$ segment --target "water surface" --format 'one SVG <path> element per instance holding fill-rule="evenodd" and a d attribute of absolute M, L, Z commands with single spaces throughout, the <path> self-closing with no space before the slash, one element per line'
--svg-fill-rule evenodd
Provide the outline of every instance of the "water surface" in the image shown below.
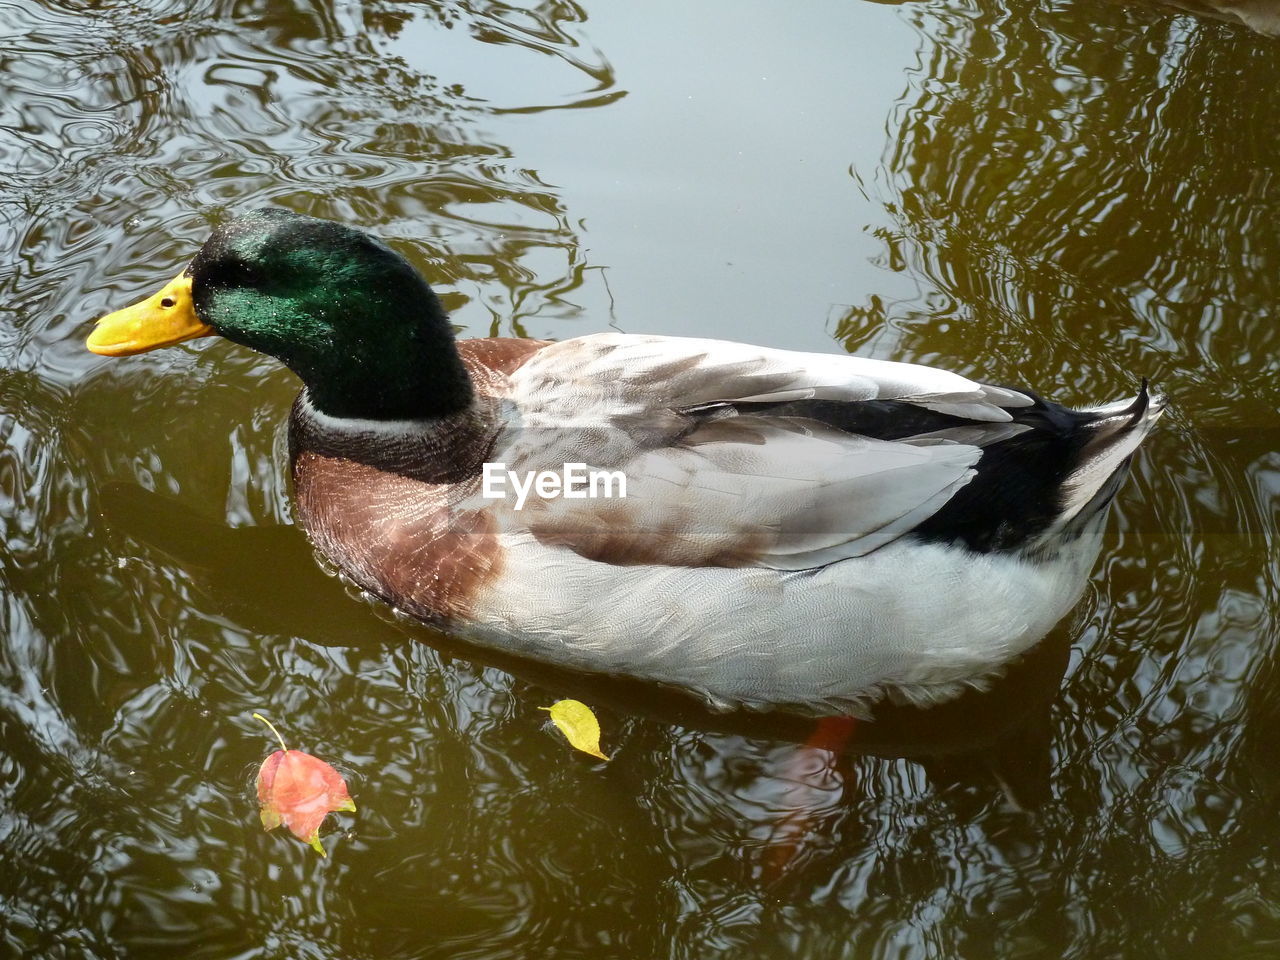
<path fill-rule="evenodd" d="M 1212 16 L 1097 0 L 775 4 L 324 3 L 0 0 L 0 941 L 10 953 L 52 958 L 959 957 L 1266 956 L 1280 947 L 1276 515 L 1280 505 L 1280 329 L 1271 315 L 1280 299 L 1280 41 Z M 811 723 L 717 715 L 653 689 L 500 660 L 384 616 L 320 570 L 289 514 L 282 424 L 297 383 L 274 362 L 225 342 L 203 341 L 125 361 L 103 361 L 82 349 L 90 318 L 149 292 L 183 266 L 216 220 L 268 201 L 362 226 L 385 238 L 430 276 L 463 334 L 565 337 L 610 329 L 709 336 L 934 363 L 1081 404 L 1119 397 L 1150 376 L 1174 401 L 1118 502 L 1092 586 L 1078 610 L 990 692 L 932 711 L 884 710 L 833 756 Z M 254 709 L 348 774 L 360 812 L 335 818 L 328 859 L 258 826 L 251 777 L 270 747 Z M 612 763 L 571 756 L 536 709 L 563 695 L 597 707 Z"/>

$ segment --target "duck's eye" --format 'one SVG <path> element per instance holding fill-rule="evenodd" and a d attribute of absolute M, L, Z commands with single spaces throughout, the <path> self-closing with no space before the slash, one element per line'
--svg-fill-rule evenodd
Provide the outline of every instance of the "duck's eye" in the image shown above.
<path fill-rule="evenodd" d="M 171 308 L 175 306 L 176 302 L 173 298 L 169 297 L 164 297 L 161 302 L 161 306 L 164 308 Z"/>

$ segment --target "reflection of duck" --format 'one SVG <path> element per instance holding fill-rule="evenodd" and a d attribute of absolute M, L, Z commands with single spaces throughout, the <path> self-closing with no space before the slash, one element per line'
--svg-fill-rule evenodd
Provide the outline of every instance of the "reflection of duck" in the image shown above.
<path fill-rule="evenodd" d="M 108 483 L 99 491 L 98 504 L 111 528 L 170 557 L 184 572 L 183 579 L 211 601 L 213 612 L 258 636 L 296 636 L 319 645 L 350 646 L 357 637 L 361 645 L 403 644 L 405 634 L 391 623 L 361 616 L 340 582 L 317 565 L 299 529 L 286 525 L 233 527 L 195 514 L 183 503 L 132 484 Z"/>
<path fill-rule="evenodd" d="M 1144 389 L 1135 400 L 1074 412 L 1022 391 L 982 384 L 939 369 L 843 356 L 801 354 L 717 341 L 605 334 L 554 343 L 499 339 L 456 342 L 433 293 L 404 259 L 357 230 L 279 210 L 248 214 L 218 229 L 182 274 L 150 299 L 102 319 L 88 341 L 95 352 L 122 356 L 214 332 L 280 358 L 305 381 L 289 423 L 298 514 L 316 546 L 362 587 L 423 620 L 459 625 L 480 643 L 572 668 L 633 676 L 692 689 L 713 702 L 814 711 L 849 710 L 885 692 L 921 703 L 949 697 L 1034 643 L 1073 605 L 1096 553 L 1098 529 L 1130 457 L 1161 411 Z M 626 497 L 555 496 L 567 463 L 625 475 Z M 484 462 L 500 462 L 520 481 L 549 470 L 523 507 L 482 484 Z"/>

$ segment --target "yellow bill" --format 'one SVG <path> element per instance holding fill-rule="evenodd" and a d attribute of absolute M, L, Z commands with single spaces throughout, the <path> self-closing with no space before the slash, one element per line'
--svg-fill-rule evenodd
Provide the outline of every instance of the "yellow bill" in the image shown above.
<path fill-rule="evenodd" d="M 86 342 L 88 349 L 95 353 L 107 356 L 127 356 L 170 345 L 190 339 L 214 334 L 213 328 L 198 319 L 194 310 L 191 276 L 185 271 L 150 298 L 102 317 Z"/>

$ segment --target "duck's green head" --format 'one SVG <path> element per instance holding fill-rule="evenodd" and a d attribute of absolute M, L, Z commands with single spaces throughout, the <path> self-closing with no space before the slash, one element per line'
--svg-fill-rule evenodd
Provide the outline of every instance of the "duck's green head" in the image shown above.
<path fill-rule="evenodd" d="M 186 269 L 151 298 L 102 318 L 87 341 L 90 351 L 111 356 L 131 355 L 201 336 L 217 334 L 280 359 L 303 380 L 313 405 L 331 416 L 381 419 L 433 417 L 456 412 L 471 402 L 471 387 L 453 342 L 452 331 L 435 295 L 417 271 L 399 255 L 361 230 L 275 208 L 248 213 L 217 228 Z"/>

